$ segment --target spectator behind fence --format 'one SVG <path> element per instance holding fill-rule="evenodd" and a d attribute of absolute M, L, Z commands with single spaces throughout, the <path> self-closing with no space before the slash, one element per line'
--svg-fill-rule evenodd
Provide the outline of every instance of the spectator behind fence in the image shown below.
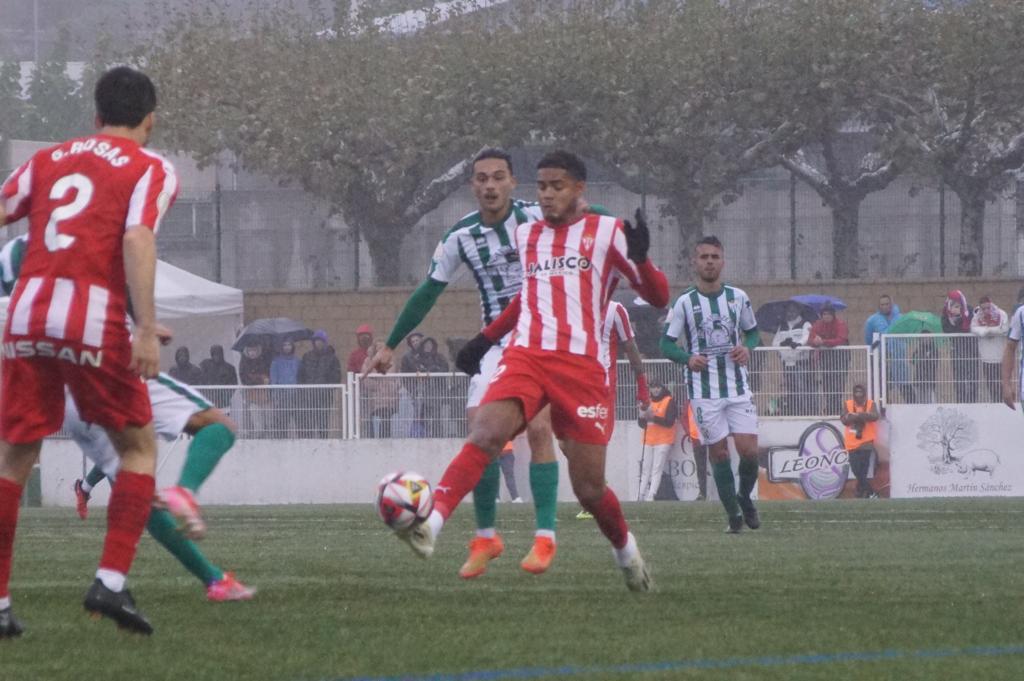
<path fill-rule="evenodd" d="M 243 429 L 249 431 L 254 437 L 266 437 L 266 410 L 269 403 L 268 391 L 257 388 L 270 384 L 270 360 L 269 355 L 260 344 L 254 344 L 244 347 L 239 366 L 239 378 L 242 385 L 251 387 L 243 392 L 242 410 L 243 414 L 242 423 Z"/>
<path fill-rule="evenodd" d="M 298 376 L 298 383 L 305 385 L 337 385 L 341 383 L 341 366 L 334 347 L 329 344 L 329 338 L 326 332 L 321 329 L 313 334 L 313 348 L 304 354 L 301 359 Z M 335 389 L 324 387 L 306 389 L 306 395 L 310 412 L 310 420 L 314 433 L 320 437 L 327 437 L 331 414 L 333 410 Z M 367 351 L 370 346 L 363 347 L 359 345 L 364 357 L 364 363 L 369 355 Z M 356 374 L 363 369 L 362 364 L 350 370 Z M 370 328 L 365 325 L 358 329 Z M 357 338 L 361 332 L 357 329 Z"/>
<path fill-rule="evenodd" d="M 971 320 L 971 332 L 978 337 L 977 346 L 982 370 L 983 380 L 988 390 L 988 399 L 992 402 L 1002 402 L 1000 367 L 1009 329 L 1009 317 L 1006 312 L 994 304 L 989 296 L 984 296 L 980 300 Z"/>
<path fill-rule="evenodd" d="M 811 324 L 803 318 L 800 304 L 790 303 L 786 308 L 786 319 L 773 338 L 773 346 L 780 347 L 779 355 L 783 370 L 783 376 L 786 395 L 783 401 L 782 415 L 803 415 L 817 412 L 817 405 L 812 403 L 809 356 L 806 345 L 810 335 Z"/>
<path fill-rule="evenodd" d="M 838 413 L 843 401 L 850 358 L 849 351 L 834 349 L 840 346 L 849 345 L 849 333 L 847 323 L 837 316 L 835 308 L 827 302 L 821 309 L 821 318 L 811 325 L 808 344 L 815 348 L 811 357 L 811 363 L 820 378 L 821 390 L 824 394 L 826 403 L 825 412 L 831 414 Z"/>
<path fill-rule="evenodd" d="M 272 390 L 271 396 L 274 437 L 281 439 L 288 437 L 288 431 L 292 422 L 299 413 L 299 409 L 307 405 L 298 405 L 298 398 L 302 393 L 296 390 Z M 295 354 L 293 341 L 285 340 L 279 344 L 278 351 L 271 362 L 270 369 L 270 384 L 276 386 L 297 385 L 300 361 Z"/>
<path fill-rule="evenodd" d="M 411 437 L 424 437 L 427 431 L 424 419 L 425 400 L 427 387 L 423 379 L 411 378 L 405 378 L 400 382 L 405 391 L 399 398 L 407 403 L 400 406 L 400 410 L 404 424 L 408 428 L 402 434 Z M 414 374 L 425 373 L 427 369 L 422 353 L 423 333 L 413 332 L 408 335 L 405 340 L 407 350 L 400 360 L 400 369 L 401 373 Z"/>
<path fill-rule="evenodd" d="M 350 373 L 359 373 L 366 360 L 369 355 L 368 350 L 373 343 L 373 337 L 374 329 L 368 324 L 363 324 L 357 328 L 356 332 L 357 348 L 350 353 L 347 360 L 346 370 Z"/>
<path fill-rule="evenodd" d="M 955 401 L 959 403 L 972 403 L 977 401 L 978 351 L 976 339 L 972 338 L 957 337 L 951 339 L 950 353 Z M 943 333 L 954 334 L 966 334 L 971 332 L 971 309 L 968 305 L 965 295 L 959 290 L 952 290 L 947 295 L 941 317 Z"/>
<path fill-rule="evenodd" d="M 200 384 L 206 386 L 238 386 L 238 375 L 235 367 L 224 359 L 224 351 L 222 345 L 214 345 L 210 347 L 210 357 L 201 361 L 199 366 L 202 374 Z M 221 409 L 227 408 L 234 393 L 234 389 L 213 389 L 208 391 L 212 402 Z"/>
<path fill-rule="evenodd" d="M 425 424 L 427 437 L 443 437 L 442 407 L 446 396 L 451 391 L 450 377 L 443 375 L 424 379 L 427 383 L 422 402 L 422 417 Z M 448 374 L 449 370 L 449 363 L 439 351 L 437 342 L 432 336 L 421 341 L 420 350 L 421 364 L 428 373 Z"/>
<path fill-rule="evenodd" d="M 899 306 L 893 303 L 890 296 L 884 294 L 879 297 L 878 311 L 870 316 L 866 321 L 864 333 L 865 345 L 873 346 L 879 336 L 885 332 L 888 328 L 900 315 L 900 311 Z"/>
<path fill-rule="evenodd" d="M 878 495 L 871 485 L 868 476 L 872 458 L 875 454 L 876 423 L 879 419 L 879 412 L 872 400 L 867 399 L 865 386 L 858 384 L 853 387 L 853 398 L 845 401 L 839 418 L 845 427 L 844 445 L 848 453 L 850 466 L 857 480 L 856 494 L 857 498 L 878 498 Z"/>
<path fill-rule="evenodd" d="M 938 348 L 934 340 L 926 336 L 918 340 L 911 355 L 911 362 L 913 369 L 913 378 L 916 401 L 920 403 L 937 403 L 936 382 L 936 377 L 938 361 Z M 923 330 L 922 334 L 930 334 L 930 330 Z"/>
<path fill-rule="evenodd" d="M 400 371 L 403 373 L 424 373 L 426 370 L 423 366 L 420 347 L 424 338 L 423 334 L 418 332 L 413 332 L 408 335 L 405 340 L 407 346 L 407 350 L 403 356 L 400 363 Z"/>
<path fill-rule="evenodd" d="M 175 365 L 169 369 L 168 373 L 177 380 L 188 385 L 199 385 L 202 379 L 202 373 L 199 367 L 190 362 L 190 353 L 187 347 L 182 346 L 177 348 L 175 355 Z"/>
<path fill-rule="evenodd" d="M 387 438 L 392 437 L 392 419 L 398 409 L 399 395 L 399 383 L 396 379 L 388 377 L 378 370 L 366 376 L 360 383 L 361 412 L 363 416 L 363 425 L 364 437 Z M 384 341 L 375 341 L 361 371 L 367 371 L 373 367 L 371 360 L 375 353 L 386 346 Z"/>

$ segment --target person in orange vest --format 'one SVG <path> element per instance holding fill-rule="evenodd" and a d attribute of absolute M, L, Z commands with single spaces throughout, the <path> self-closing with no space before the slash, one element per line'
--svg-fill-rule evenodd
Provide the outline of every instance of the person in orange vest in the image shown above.
<path fill-rule="evenodd" d="M 650 405 L 640 413 L 639 424 L 644 430 L 644 447 L 646 454 L 641 461 L 641 476 L 638 499 L 645 501 L 653 501 L 660 485 L 665 462 L 670 451 L 677 438 L 676 424 L 679 411 L 674 399 L 667 387 L 659 381 L 652 381 L 650 385 Z"/>
<path fill-rule="evenodd" d="M 863 385 L 858 384 L 853 387 L 853 399 L 845 400 L 840 420 L 845 425 L 844 444 L 849 456 L 850 466 L 857 480 L 857 498 L 878 498 L 877 492 L 873 489 L 867 476 L 872 457 L 875 453 L 874 443 L 877 429 L 876 424 L 880 417 L 877 407 L 874 402 L 866 397 L 866 390 Z"/>
<path fill-rule="evenodd" d="M 691 401 L 685 400 L 680 416 L 686 419 L 687 434 L 692 444 L 695 466 L 695 474 L 698 484 L 699 492 L 696 501 L 704 501 L 707 497 L 707 490 L 708 458 L 707 447 L 700 442 L 700 431 L 694 415 Z"/>

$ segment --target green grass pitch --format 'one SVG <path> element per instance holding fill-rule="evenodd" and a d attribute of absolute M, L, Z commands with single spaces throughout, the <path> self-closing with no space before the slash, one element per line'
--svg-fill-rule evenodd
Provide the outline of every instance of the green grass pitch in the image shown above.
<path fill-rule="evenodd" d="M 434 558 L 420 562 L 384 528 L 369 505 L 207 508 L 210 532 L 203 545 L 212 559 L 261 589 L 251 603 L 206 603 L 201 586 L 146 536 L 129 582 L 141 609 L 152 619 L 157 633 L 147 640 L 118 632 L 112 623 L 89 621 L 80 607 L 100 550 L 105 519 L 100 508 L 83 524 L 70 509 L 23 509 L 11 585 L 16 613 L 28 629 L 22 639 L 0 642 L 0 680 L 13 681 L 50 679 L 310 681 L 364 678 L 496 681 L 503 679 L 710 679 L 751 680 L 859 679 L 1020 681 L 1024 674 L 1024 499 L 763 502 L 763 529 L 727 536 L 718 503 L 626 504 L 625 513 L 653 570 L 657 591 L 650 594 L 629 594 L 593 521 L 575 520 L 575 505 L 559 507 L 559 553 L 549 574 L 531 577 L 517 568 L 532 538 L 532 508 L 502 504 L 498 513 L 507 551 L 482 578 L 468 583 L 457 578 L 473 514 L 464 506 L 442 534 Z"/>

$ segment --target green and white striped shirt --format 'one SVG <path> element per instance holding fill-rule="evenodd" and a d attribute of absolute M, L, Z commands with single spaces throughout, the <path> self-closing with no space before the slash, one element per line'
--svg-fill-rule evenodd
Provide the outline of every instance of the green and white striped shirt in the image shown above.
<path fill-rule="evenodd" d="M 703 294 L 695 287 L 690 287 L 679 296 L 669 313 L 666 335 L 675 340 L 682 337 L 688 352 L 708 356 L 709 364 L 703 371 L 695 372 L 686 367 L 686 380 L 690 397 L 694 399 L 711 399 L 735 397 L 751 393 L 746 370 L 727 356 L 734 347 L 741 344 L 741 333 L 756 328 L 756 321 L 749 298 L 743 290 L 724 284 L 718 294 L 710 296 Z"/>
<path fill-rule="evenodd" d="M 544 218 L 537 203 L 513 200 L 508 215 L 497 224 L 485 225 L 479 211 L 468 214 L 446 233 L 439 243 L 432 257 L 428 276 L 438 282 L 449 283 L 455 278 L 460 264 L 465 264 L 474 277 L 480 294 L 483 325 L 490 324 L 519 292 L 522 285 L 522 269 L 515 240 L 515 227 Z"/>

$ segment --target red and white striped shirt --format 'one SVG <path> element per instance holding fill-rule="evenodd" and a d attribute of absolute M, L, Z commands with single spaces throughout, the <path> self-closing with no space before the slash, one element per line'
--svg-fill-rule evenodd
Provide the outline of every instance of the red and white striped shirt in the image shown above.
<path fill-rule="evenodd" d="M 615 370 L 615 365 L 618 353 L 618 342 L 627 342 L 635 338 L 628 312 L 622 304 L 610 300 L 608 306 L 602 327 L 602 338 L 603 352 L 600 358 L 602 365 L 611 372 Z"/>
<path fill-rule="evenodd" d="M 645 264 L 646 271 L 655 274 L 657 281 L 650 281 L 627 257 L 627 245 L 621 221 L 609 216 L 587 214 L 573 224 L 553 227 L 544 220 L 520 225 L 516 231 L 516 240 L 524 272 L 520 300 L 522 309 L 510 344 L 531 349 L 565 352 L 600 358 L 603 344 L 601 329 L 609 299 L 620 278 L 624 278 L 643 295 L 651 295 L 659 308 L 667 302 L 668 294 L 664 276 L 652 266 Z"/>
<path fill-rule="evenodd" d="M 171 163 L 126 138 L 98 134 L 72 140 L 37 152 L 32 159 L 17 169 L 0 188 L 7 224 L 27 216 L 29 223 L 29 240 L 17 284 L 12 294 L 4 340 L 20 338 L 57 340 L 102 348 L 129 338 L 125 323 L 127 298 L 122 239 L 127 228 L 142 225 L 155 231 L 177 193 L 177 178 Z"/>

